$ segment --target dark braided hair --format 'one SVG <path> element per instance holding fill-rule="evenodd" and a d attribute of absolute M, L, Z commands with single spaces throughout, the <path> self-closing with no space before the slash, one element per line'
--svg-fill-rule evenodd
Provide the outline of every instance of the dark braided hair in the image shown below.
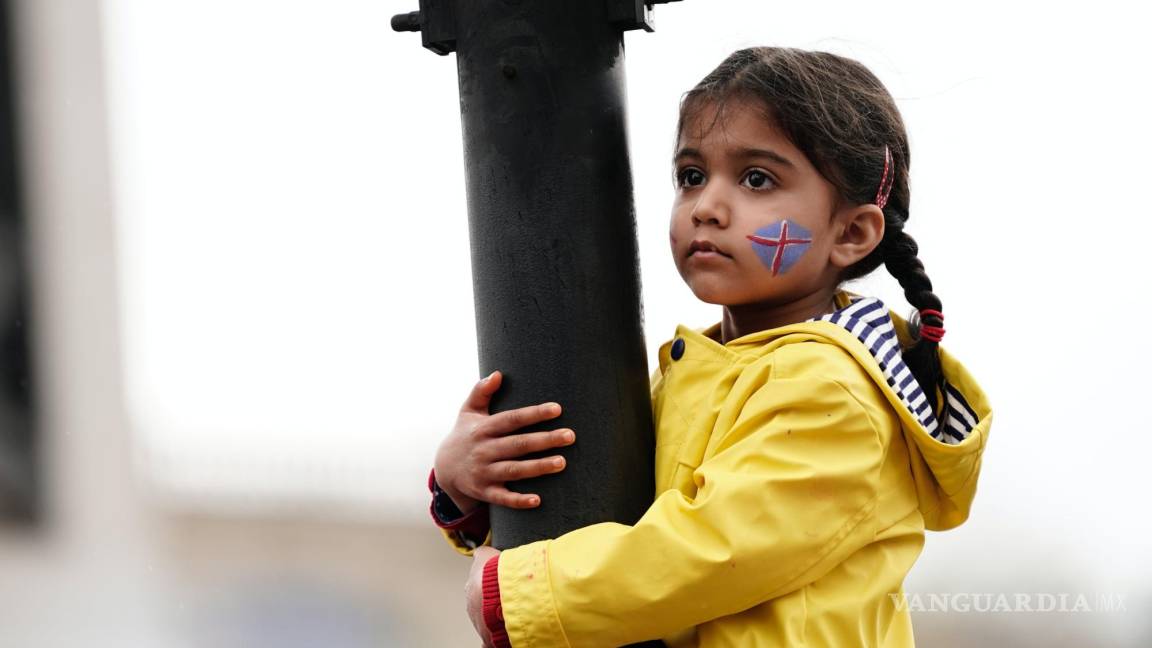
<path fill-rule="evenodd" d="M 891 152 L 894 176 L 888 201 L 883 208 L 886 231 L 880 244 L 864 258 L 842 272 L 842 282 L 867 275 L 882 264 L 903 288 L 907 300 L 915 309 L 908 333 L 915 343 L 903 350 L 903 356 L 918 383 L 924 388 L 937 415 L 942 415 L 931 385 L 945 393 L 937 342 L 919 336 L 920 309 L 943 310 L 919 258 L 917 242 L 903 230 L 909 215 L 909 149 L 904 124 L 893 98 L 876 76 L 859 62 L 829 53 L 783 48 L 762 47 L 738 50 L 683 97 L 678 132 L 705 106 L 718 105 L 717 120 L 727 100 L 752 99 L 764 107 L 765 117 L 773 121 L 839 192 L 843 199 L 858 204 L 874 203 L 884 170 L 886 145 Z M 942 327 L 940 318 L 928 314 L 922 324 Z"/>

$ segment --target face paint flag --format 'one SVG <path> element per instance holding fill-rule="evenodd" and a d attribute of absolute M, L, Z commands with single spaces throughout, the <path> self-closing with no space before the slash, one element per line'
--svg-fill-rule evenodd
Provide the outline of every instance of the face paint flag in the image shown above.
<path fill-rule="evenodd" d="M 765 265 L 771 269 L 773 276 L 786 272 L 794 265 L 812 244 L 811 233 L 801 226 L 783 220 L 764 227 L 747 237 L 753 243 L 753 247 Z"/>

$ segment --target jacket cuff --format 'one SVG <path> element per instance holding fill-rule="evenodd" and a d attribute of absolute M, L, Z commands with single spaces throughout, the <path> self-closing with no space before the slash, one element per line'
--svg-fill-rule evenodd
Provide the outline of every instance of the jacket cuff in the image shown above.
<path fill-rule="evenodd" d="M 434 468 L 429 474 L 428 487 L 433 496 L 430 506 L 430 514 L 435 524 L 441 529 L 454 532 L 462 538 L 469 540 L 476 546 L 482 544 L 487 535 L 490 527 L 488 504 L 482 503 L 466 514 L 462 513 L 448 495 L 439 486 L 435 480 Z"/>
<path fill-rule="evenodd" d="M 511 645 L 518 646 L 569 646 L 553 598 L 548 556 L 552 540 L 543 540 L 503 551 L 500 555 L 500 581 L 501 605 L 505 626 Z"/>
<path fill-rule="evenodd" d="M 482 607 L 484 622 L 490 634 L 492 643 L 495 648 L 512 648 L 505 626 L 501 603 L 498 573 L 499 554 L 489 560 L 484 566 L 482 584 L 483 603 Z"/>

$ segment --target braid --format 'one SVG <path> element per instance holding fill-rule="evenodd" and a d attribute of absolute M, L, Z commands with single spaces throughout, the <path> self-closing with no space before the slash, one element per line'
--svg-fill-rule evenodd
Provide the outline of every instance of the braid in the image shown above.
<path fill-rule="evenodd" d="M 938 343 L 920 336 L 919 332 L 921 323 L 931 326 L 943 326 L 943 320 L 931 313 L 921 321 L 919 311 L 926 309 L 942 311 L 940 298 L 932 292 L 932 284 L 918 256 L 918 243 L 904 231 L 901 224 L 888 231 L 882 243 L 884 263 L 888 271 L 902 286 L 907 301 L 917 311 L 909 321 L 909 333 L 915 341 L 912 346 L 904 350 L 903 357 L 913 375 L 928 397 L 935 414 L 942 419 L 946 406 L 939 407 L 935 397 L 936 388 L 943 394 L 945 385 L 938 352 Z"/>

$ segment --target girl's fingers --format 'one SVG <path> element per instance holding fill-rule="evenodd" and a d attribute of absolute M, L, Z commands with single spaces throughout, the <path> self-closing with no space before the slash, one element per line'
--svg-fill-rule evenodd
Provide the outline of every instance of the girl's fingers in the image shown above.
<path fill-rule="evenodd" d="M 563 411 L 558 403 L 545 403 L 497 413 L 491 416 L 477 428 L 477 431 L 492 435 L 502 435 L 510 433 L 530 425 L 558 417 Z"/>
<path fill-rule="evenodd" d="M 496 462 L 489 467 L 492 482 L 510 482 L 554 473 L 562 471 L 566 465 L 565 459 L 560 456 L 552 456 L 544 458 L 524 460 Z"/>
<path fill-rule="evenodd" d="M 461 409 L 463 411 L 470 411 L 483 414 L 487 414 L 491 399 L 493 395 L 499 388 L 502 381 L 502 374 L 498 371 L 494 371 L 488 376 L 482 379 L 474 385 Z"/>
<path fill-rule="evenodd" d="M 493 486 L 485 492 L 485 501 L 509 508 L 518 509 L 526 509 L 538 507 L 540 503 L 540 499 L 538 495 L 513 492 L 501 486 Z"/>
<path fill-rule="evenodd" d="M 575 434 L 571 429 L 563 428 L 564 429 L 510 435 L 503 438 L 491 441 L 494 454 L 493 459 L 509 459 L 523 456 L 532 453 L 570 445 L 575 441 Z"/>

